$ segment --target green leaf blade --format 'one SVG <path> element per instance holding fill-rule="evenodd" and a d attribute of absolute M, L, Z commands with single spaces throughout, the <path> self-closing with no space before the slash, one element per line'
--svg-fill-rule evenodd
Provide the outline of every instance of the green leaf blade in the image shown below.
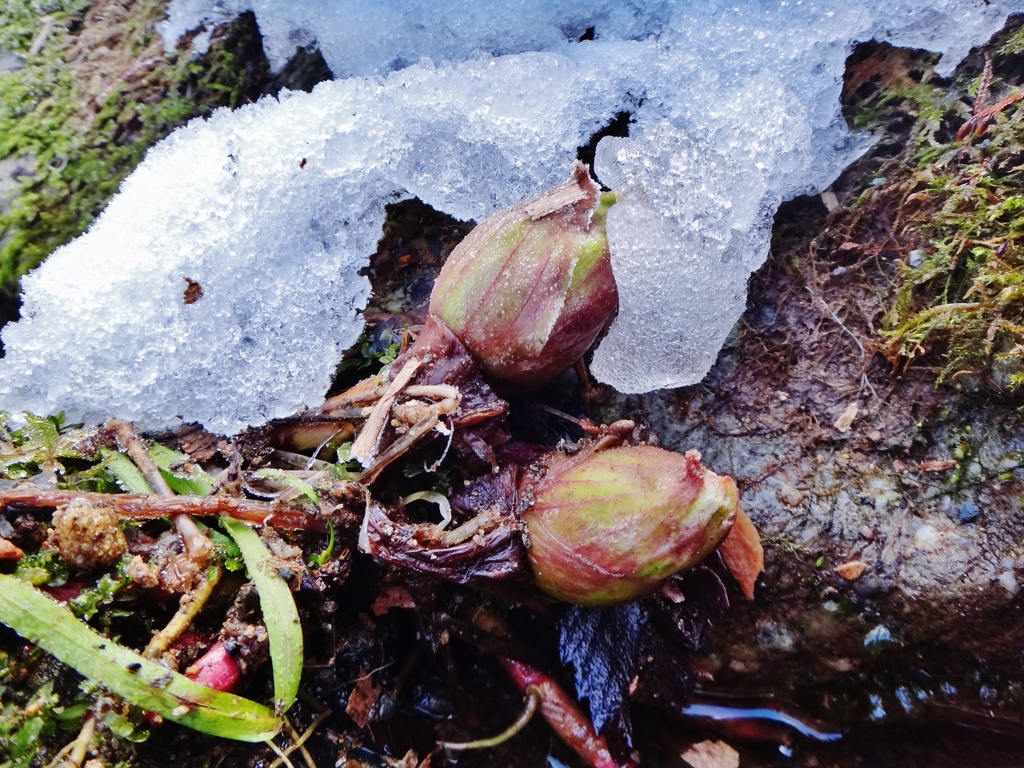
<path fill-rule="evenodd" d="M 214 483 L 207 473 L 197 466 L 189 465 L 187 469 L 176 469 L 172 468 L 187 462 L 189 457 L 155 442 L 147 451 L 157 465 L 168 485 L 174 492 L 183 495 L 198 495 L 203 496 L 210 495 L 214 488 Z"/>
<path fill-rule="evenodd" d="M 78 620 L 67 608 L 17 578 L 0 574 L 0 621 L 28 640 L 79 672 L 135 705 L 159 714 L 169 720 L 201 732 L 225 738 L 250 742 L 264 741 L 275 736 L 282 726 L 280 718 L 269 708 L 233 694 L 213 690 L 113 642 Z"/>
<path fill-rule="evenodd" d="M 301 677 L 303 661 L 303 635 L 297 609 L 290 589 L 287 583 L 277 572 L 273 557 L 252 527 L 222 515 L 221 524 L 239 546 L 248 571 L 259 593 L 262 612 L 268 635 L 273 673 L 275 696 L 279 712 L 285 712 L 296 698 Z"/>
<path fill-rule="evenodd" d="M 124 454 L 104 448 L 99 448 L 99 454 L 103 464 L 116 481 L 127 493 L 144 494 L 153 494 L 152 488 L 136 465 Z"/>

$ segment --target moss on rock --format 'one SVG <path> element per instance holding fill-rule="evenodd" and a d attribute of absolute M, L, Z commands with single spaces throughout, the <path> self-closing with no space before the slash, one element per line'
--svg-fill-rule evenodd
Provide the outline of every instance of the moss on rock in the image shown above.
<path fill-rule="evenodd" d="M 260 97 L 271 77 L 253 15 L 248 13 L 216 32 L 209 52 L 197 57 L 186 43 L 176 52 L 166 54 L 155 26 L 165 15 L 166 0 L 100 0 L 91 4 L 80 0 L 52 0 L 42 4 L 28 0 L 0 0 L 0 47 L 19 58 L 20 66 L 0 76 L 0 203 L 0 292 L 14 293 L 19 277 L 40 263 L 53 250 L 84 232 L 153 144 L 190 119 L 208 114 L 217 107 L 233 107 Z"/>

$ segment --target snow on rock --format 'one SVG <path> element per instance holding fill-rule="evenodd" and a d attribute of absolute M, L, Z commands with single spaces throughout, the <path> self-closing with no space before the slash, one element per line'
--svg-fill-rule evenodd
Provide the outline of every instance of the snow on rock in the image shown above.
<path fill-rule="evenodd" d="M 418 66 L 380 79 L 352 79 L 321 84 L 312 94 L 296 93 L 192 122 L 153 149 L 87 234 L 61 248 L 25 279 L 22 319 L 3 330 L 6 355 L 0 362 L 0 408 L 49 414 L 65 409 L 70 420 L 95 423 L 116 415 L 152 429 L 195 421 L 228 435 L 321 402 L 342 354 L 359 336 L 370 284 L 359 273 L 375 249 L 384 222 L 385 204 L 413 194 L 462 218 L 480 218 L 563 180 L 580 144 L 613 114 L 614 100 L 593 97 L 609 84 L 592 82 L 563 56 L 541 53 L 502 59 L 482 58 L 450 67 Z M 186 302 L 187 279 L 199 284 L 202 297 Z"/>
<path fill-rule="evenodd" d="M 623 193 L 608 218 L 613 264 L 620 290 L 620 314 L 594 358 L 595 376 L 627 393 L 700 381 L 744 307 L 747 278 L 766 257 L 773 215 L 782 199 L 821 190 L 870 145 L 870 138 L 849 132 L 838 107 L 844 64 L 854 42 L 873 38 L 945 53 L 937 71 L 947 75 L 971 47 L 985 42 L 1024 0 L 898 0 L 885 4 L 857 0 L 672 1 L 538 0 L 424 2 L 420 0 L 294 0 L 173 0 L 164 33 L 171 43 L 184 31 L 245 10 L 255 10 L 272 63 L 279 67 L 297 47 L 316 42 L 339 81 L 190 124 L 154 149 L 88 233 L 59 251 L 26 280 L 23 319 L 2 333 L 7 355 L 0 363 L 0 408 L 46 413 L 63 409 L 75 420 L 97 421 L 116 414 L 151 428 L 198 420 L 214 431 L 233 433 L 320 401 L 342 352 L 360 333 L 368 286 L 358 273 L 374 250 L 388 202 L 412 196 L 461 219 L 478 219 L 564 179 L 578 147 L 620 111 L 632 114 L 629 139 L 603 138 L 595 165 L 599 179 Z M 201 285 L 203 296 L 193 303 L 184 302 L 185 277 Z"/>

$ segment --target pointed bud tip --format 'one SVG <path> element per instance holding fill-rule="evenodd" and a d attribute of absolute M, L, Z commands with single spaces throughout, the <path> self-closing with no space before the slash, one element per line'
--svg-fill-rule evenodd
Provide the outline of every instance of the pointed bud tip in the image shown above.
<path fill-rule="evenodd" d="M 514 391 L 537 388 L 571 365 L 588 349 L 616 311 L 618 298 L 612 271 L 605 227 L 607 207 L 614 203 L 614 195 L 602 195 L 584 164 L 576 162 L 571 178 L 562 185 L 500 212 L 481 223 L 451 253 L 435 283 L 430 302 L 430 312 L 446 324 L 468 348 L 492 382 Z"/>

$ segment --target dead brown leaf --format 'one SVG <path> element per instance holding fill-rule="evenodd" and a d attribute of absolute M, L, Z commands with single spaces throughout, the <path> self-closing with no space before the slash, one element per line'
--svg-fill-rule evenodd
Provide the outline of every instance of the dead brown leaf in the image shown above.
<path fill-rule="evenodd" d="M 739 753 L 725 742 L 708 740 L 693 745 L 680 756 L 693 768 L 739 768 Z"/>
<path fill-rule="evenodd" d="M 856 402 L 851 402 L 835 422 L 833 426 L 837 431 L 845 433 L 849 430 L 859 411 L 859 407 Z"/>
<path fill-rule="evenodd" d="M 400 585 L 389 585 L 381 590 L 371 608 L 375 615 L 379 616 L 383 615 L 393 608 L 416 608 L 415 601 L 405 588 Z"/>
<path fill-rule="evenodd" d="M 878 47 L 869 57 L 848 67 L 843 88 L 843 98 L 849 97 L 866 83 L 873 80 L 877 82 L 880 91 L 886 91 L 901 87 L 912 87 L 920 81 L 926 81 L 930 78 L 932 67 L 917 52 L 902 48 L 894 48 L 886 43 Z M 914 77 L 914 71 L 923 72 L 923 76 Z"/>
<path fill-rule="evenodd" d="M 753 599 L 756 580 L 758 576 L 764 569 L 764 552 L 757 528 L 741 508 L 737 508 L 737 515 L 733 526 L 725 540 L 720 546 L 719 550 L 727 567 L 740 585 L 744 595 L 749 599 Z"/>
<path fill-rule="evenodd" d="M 389 768 L 417 768 L 419 761 L 417 756 L 414 750 L 410 749 L 401 759 L 386 758 Z"/>
<path fill-rule="evenodd" d="M 867 564 L 861 561 L 849 561 L 838 566 L 833 570 L 845 580 L 852 581 L 858 579 L 868 568 Z"/>
<path fill-rule="evenodd" d="M 957 461 L 952 459 L 936 459 L 922 462 L 919 465 L 919 469 L 926 472 L 934 472 L 950 470 L 957 466 Z"/>
<path fill-rule="evenodd" d="M 0 560 L 19 560 L 24 556 L 24 552 L 14 544 L 5 538 L 0 537 Z"/>
<path fill-rule="evenodd" d="M 345 711 L 360 728 L 364 728 L 369 721 L 372 710 L 381 692 L 381 687 L 374 682 L 371 673 L 365 670 L 361 670 L 360 677 L 348 699 Z"/>

